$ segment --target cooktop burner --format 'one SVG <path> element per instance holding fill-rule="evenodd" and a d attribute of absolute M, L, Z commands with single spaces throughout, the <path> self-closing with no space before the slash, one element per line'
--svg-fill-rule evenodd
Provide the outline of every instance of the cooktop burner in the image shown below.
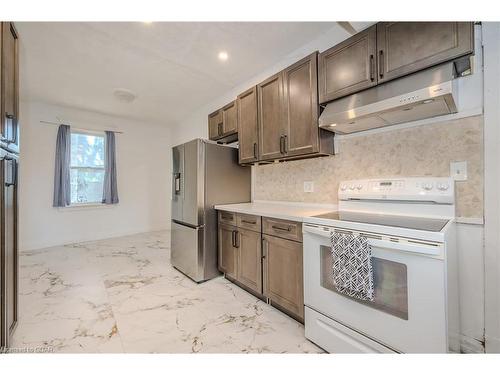
<path fill-rule="evenodd" d="M 450 220 L 444 219 L 439 219 L 420 217 L 403 216 L 379 214 L 345 211 L 336 211 L 314 216 L 312 217 L 334 220 L 354 222 L 369 224 L 388 226 L 412 229 L 435 232 L 440 232 L 448 222 Z"/>

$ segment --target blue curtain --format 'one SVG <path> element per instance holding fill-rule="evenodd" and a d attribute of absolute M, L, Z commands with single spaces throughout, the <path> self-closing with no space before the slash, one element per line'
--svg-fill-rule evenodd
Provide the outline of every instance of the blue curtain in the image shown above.
<path fill-rule="evenodd" d="M 105 169 L 104 181 L 103 198 L 103 203 L 108 204 L 117 204 L 119 201 L 117 188 L 116 155 L 115 137 L 115 133 L 110 131 L 105 131 L 106 139 L 106 146 Z"/>
<path fill-rule="evenodd" d="M 70 187 L 70 167 L 71 149 L 71 139 L 70 126 L 66 125 L 60 125 L 58 130 L 56 144 L 55 166 L 54 183 L 53 207 L 64 207 L 71 204 Z"/>

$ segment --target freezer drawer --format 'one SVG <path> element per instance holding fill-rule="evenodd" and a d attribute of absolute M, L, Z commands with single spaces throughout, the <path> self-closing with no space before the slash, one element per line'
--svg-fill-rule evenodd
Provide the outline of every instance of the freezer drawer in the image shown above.
<path fill-rule="evenodd" d="M 204 252 L 204 227 L 193 227 L 174 222 L 172 222 L 171 229 L 171 264 L 180 271 L 188 276 L 195 281 L 199 282 L 204 280 L 204 258 L 203 260 Z"/>

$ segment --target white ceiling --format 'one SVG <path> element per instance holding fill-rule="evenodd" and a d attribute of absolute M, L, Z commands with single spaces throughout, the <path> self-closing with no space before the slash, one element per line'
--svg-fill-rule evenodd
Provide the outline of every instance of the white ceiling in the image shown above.
<path fill-rule="evenodd" d="M 345 33 L 336 23 L 154 23 L 82 23 L 26 22 L 16 24 L 21 40 L 21 95 L 23 99 L 42 101 L 115 115 L 158 122 L 167 125 L 181 120 L 195 109 L 211 101 L 278 62 L 290 53 L 326 31 L 335 27 Z M 127 88 L 138 95 L 133 103 L 122 103 L 112 95 L 115 88 Z M 223 64 L 216 56 L 221 49 L 229 52 L 229 60 Z"/>

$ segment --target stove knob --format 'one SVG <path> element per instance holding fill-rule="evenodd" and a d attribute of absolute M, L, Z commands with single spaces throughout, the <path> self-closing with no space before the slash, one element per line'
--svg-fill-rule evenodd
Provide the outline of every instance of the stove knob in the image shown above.
<path fill-rule="evenodd" d="M 349 188 L 350 190 L 354 190 L 355 189 L 355 185 L 350 185 Z"/>
<path fill-rule="evenodd" d="M 359 184 L 356 186 L 357 190 L 361 190 L 363 187 L 363 185 Z"/>
<path fill-rule="evenodd" d="M 437 185 L 438 190 L 443 191 L 445 191 L 449 189 L 449 185 L 446 183 L 441 183 Z"/>
<path fill-rule="evenodd" d="M 429 191 L 433 189 L 433 184 L 431 183 L 424 183 L 422 186 L 424 190 Z"/>
<path fill-rule="evenodd" d="M 344 191 L 348 188 L 347 187 L 346 185 L 341 185 L 340 189 L 342 190 L 340 191 Z"/>

